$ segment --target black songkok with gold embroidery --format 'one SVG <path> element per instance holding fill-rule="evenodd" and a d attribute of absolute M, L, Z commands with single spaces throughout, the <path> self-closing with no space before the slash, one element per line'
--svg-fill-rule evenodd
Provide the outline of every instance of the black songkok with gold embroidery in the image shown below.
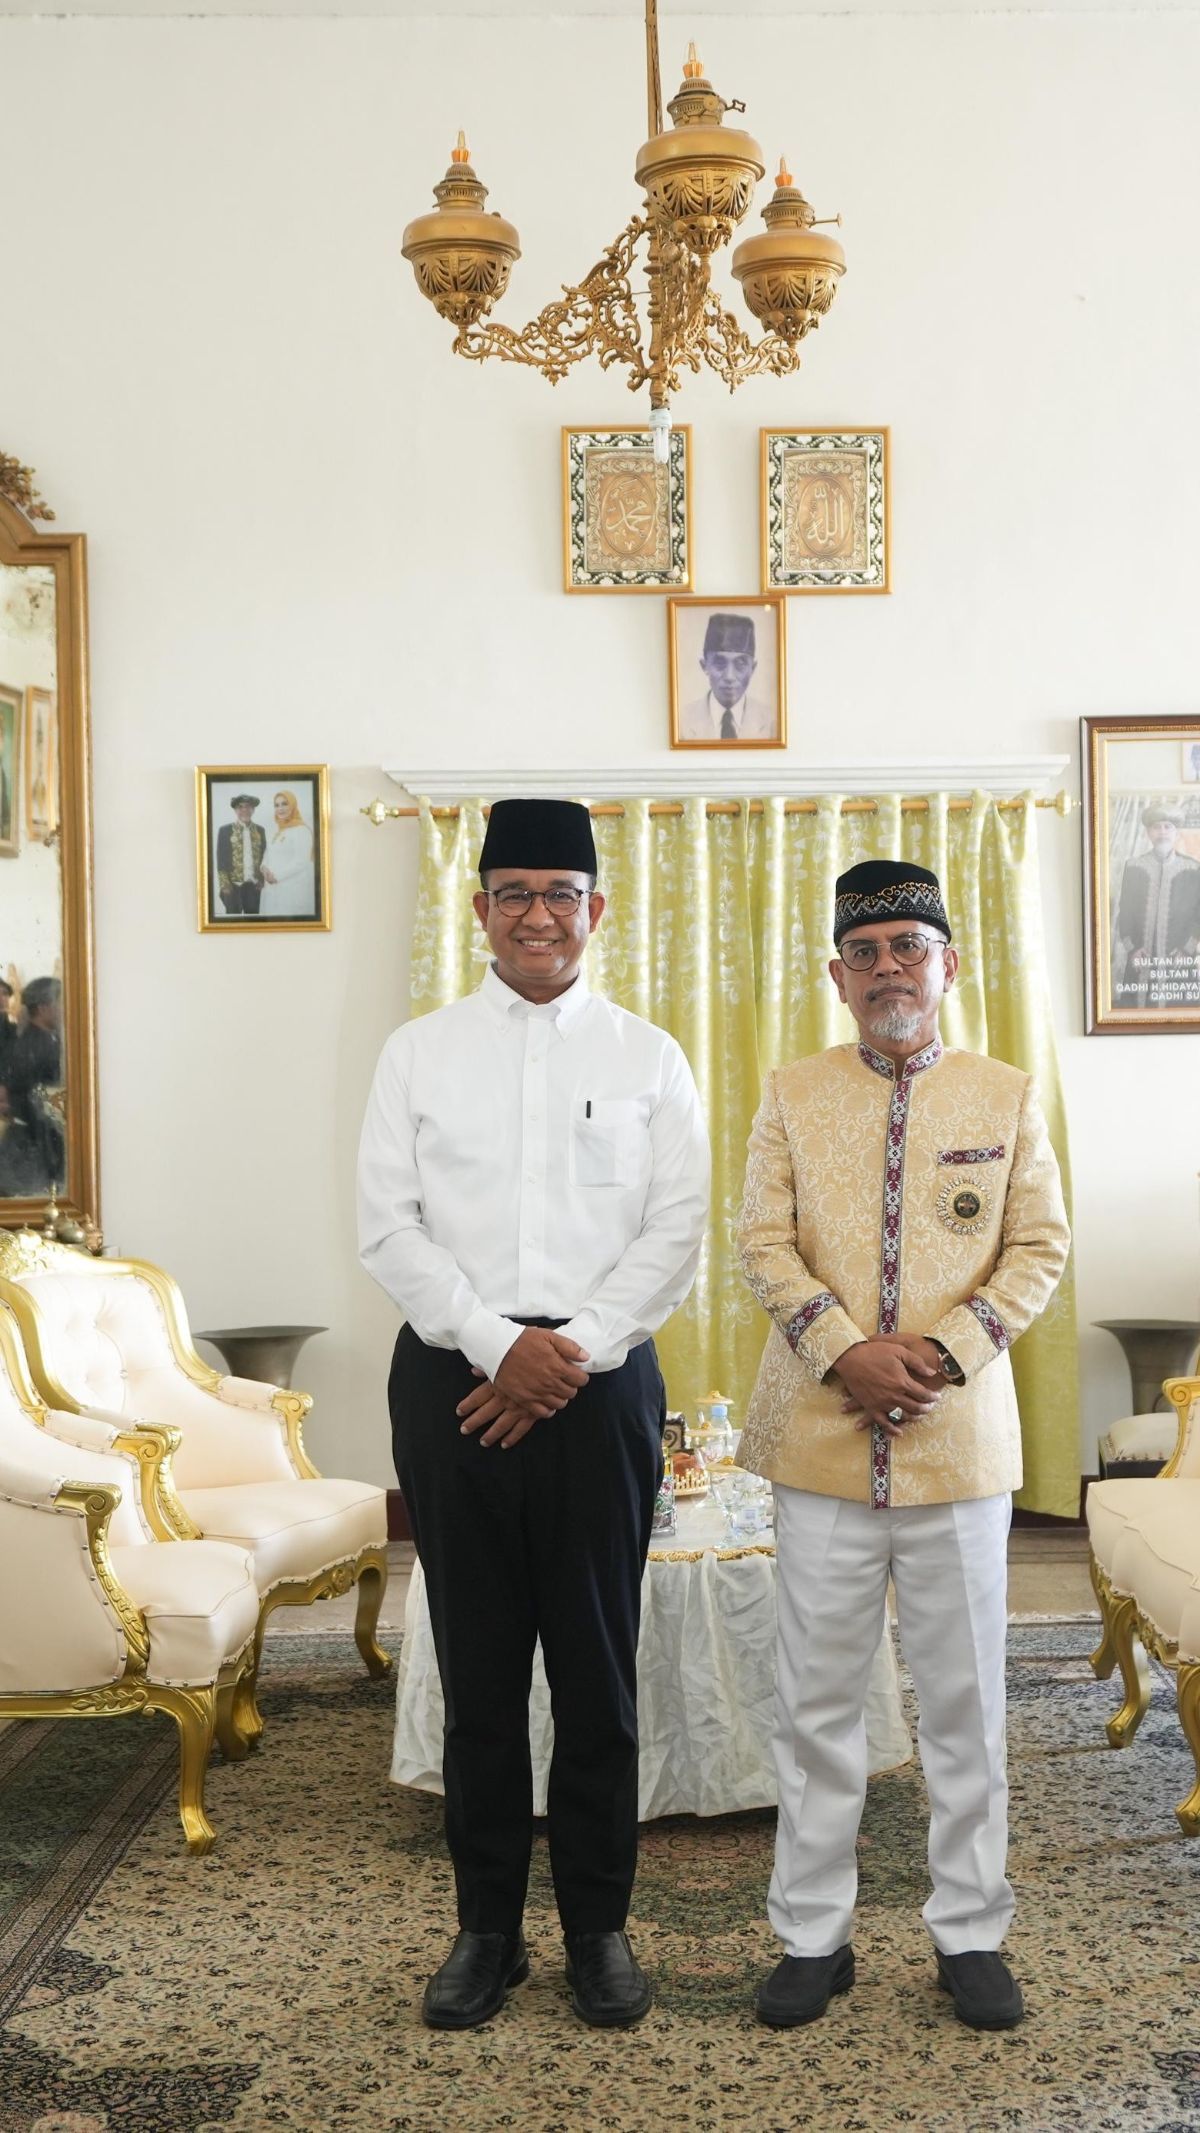
<path fill-rule="evenodd" d="M 492 806 L 478 865 L 481 878 L 494 867 L 515 867 L 536 871 L 581 872 L 595 876 L 598 870 L 589 808 L 574 801 L 538 798 L 515 798 L 496 801 Z"/>
<path fill-rule="evenodd" d="M 874 860 L 862 862 L 841 875 L 836 881 L 833 937 L 836 946 L 851 927 L 905 919 L 922 921 L 941 930 L 948 942 L 952 936 L 937 876 L 930 870 L 908 861 Z"/>

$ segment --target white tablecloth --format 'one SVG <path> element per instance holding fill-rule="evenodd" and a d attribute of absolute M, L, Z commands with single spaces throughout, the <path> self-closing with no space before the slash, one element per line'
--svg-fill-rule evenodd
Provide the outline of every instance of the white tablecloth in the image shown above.
<path fill-rule="evenodd" d="M 638 1705 L 640 1740 L 639 1813 L 641 1820 L 682 1812 L 708 1815 L 773 1805 L 777 1796 L 770 1747 L 774 1715 L 775 1661 L 775 1566 L 773 1545 L 729 1549 L 715 1505 L 680 1505 L 677 1537 L 654 1545 L 644 1575 L 638 1662 Z M 418 1561 L 412 1574 L 397 1687 L 397 1715 L 391 1776 L 393 1781 L 440 1793 L 444 1711 L 423 1577 Z M 893 1642 L 886 1626 L 872 1668 L 866 1708 L 869 1766 L 873 1774 L 910 1760 L 913 1746 L 902 1711 Z M 544 1814 L 553 1733 L 549 1695 L 540 1648 L 535 1655 L 530 1713 L 535 1813 Z"/>

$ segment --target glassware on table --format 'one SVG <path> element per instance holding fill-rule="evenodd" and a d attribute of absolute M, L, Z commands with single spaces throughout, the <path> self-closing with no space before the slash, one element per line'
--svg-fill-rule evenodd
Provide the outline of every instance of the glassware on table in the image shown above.
<path fill-rule="evenodd" d="M 652 1537 L 673 1537 L 677 1530 L 675 1499 L 675 1483 L 669 1455 L 654 1507 L 651 1531 Z"/>
<path fill-rule="evenodd" d="M 730 1467 L 712 1478 L 712 1492 L 724 1516 L 727 1540 L 736 1546 L 760 1541 L 770 1534 L 773 1524 L 773 1492 L 770 1484 L 758 1475 Z"/>
<path fill-rule="evenodd" d="M 730 1420 L 730 1403 L 723 1394 L 711 1393 L 706 1400 L 698 1403 L 697 1420 L 689 1431 L 690 1449 L 701 1461 L 711 1477 L 714 1468 L 732 1458 L 734 1447 L 734 1434 Z"/>

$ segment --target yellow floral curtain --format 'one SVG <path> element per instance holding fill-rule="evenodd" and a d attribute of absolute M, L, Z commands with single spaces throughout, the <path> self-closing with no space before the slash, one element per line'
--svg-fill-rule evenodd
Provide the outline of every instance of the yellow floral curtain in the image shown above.
<path fill-rule="evenodd" d="M 714 1168 L 711 1227 L 693 1292 L 657 1338 L 671 1406 L 687 1410 L 717 1386 L 744 1408 L 764 1341 L 765 1322 L 742 1279 L 733 1244 L 749 1132 L 766 1068 L 850 1038 L 854 1029 L 827 976 L 834 879 L 864 857 L 905 857 L 934 868 L 942 882 L 963 965 L 941 1020 L 946 1043 L 995 1055 L 1035 1075 L 1070 1197 L 1066 1128 L 1042 943 L 1035 818 L 1031 802 L 1001 812 L 987 794 L 975 793 L 969 808 L 951 809 L 946 795 L 931 795 L 926 811 L 903 811 L 900 795 L 881 797 L 872 811 L 843 812 L 840 796 L 822 796 L 813 813 L 788 813 L 782 797 L 712 815 L 702 798 L 686 800 L 680 813 L 652 815 L 650 800 L 626 800 L 623 814 L 596 817 L 594 826 L 607 909 L 587 954 L 591 986 L 670 1031 L 686 1051 L 697 1080 L 712 1135 Z M 488 949 L 469 905 L 484 825 L 482 800 L 445 819 L 421 810 L 421 869 L 413 947 L 412 1009 L 418 1015 L 461 996 L 479 983 Z M 1048 1311 L 1012 1351 L 1026 1445 L 1023 1507 L 1065 1516 L 1078 1514 L 1078 1384 L 1073 1262 Z"/>

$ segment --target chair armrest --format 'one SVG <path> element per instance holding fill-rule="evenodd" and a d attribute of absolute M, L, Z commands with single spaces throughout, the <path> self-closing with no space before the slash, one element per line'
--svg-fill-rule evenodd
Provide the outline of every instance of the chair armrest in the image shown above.
<path fill-rule="evenodd" d="M 0 1616 L 10 1628 L 0 1643 L 0 1709 L 9 1701 L 103 1693 L 126 1674 L 141 1675 L 149 1656 L 149 1638 L 144 1618 L 113 1573 L 107 1543 L 109 1523 L 122 1497 L 118 1486 L 58 1477 L 0 1447 Z"/>
<path fill-rule="evenodd" d="M 181 1441 L 181 1432 L 172 1426 L 140 1421 L 131 1425 L 124 1419 L 105 1415 L 102 1410 L 91 1409 L 68 1415 L 59 1410 L 48 1410 L 45 1425 L 60 1442 L 120 1453 L 138 1462 L 141 1509 L 151 1536 L 158 1541 L 191 1540 L 201 1538 L 200 1530 L 189 1517 L 176 1491 L 171 1461 Z"/>
<path fill-rule="evenodd" d="M 82 1410 L 69 1413 L 61 1409 L 47 1408 L 44 1419 L 44 1428 L 60 1443 L 101 1452 L 113 1451 L 125 1426 L 118 1418 L 93 1410 Z"/>
<path fill-rule="evenodd" d="M 1172 1456 L 1158 1478 L 1200 1479 L 1200 1377 L 1170 1379 L 1165 1381 L 1163 1390 L 1177 1412 L 1179 1433 Z"/>
<path fill-rule="evenodd" d="M 303 1423 L 313 1404 L 312 1397 L 305 1393 L 231 1375 L 221 1378 L 216 1390 L 217 1395 L 225 1404 L 258 1414 L 277 1414 L 282 1420 L 289 1460 L 298 1478 L 320 1479 L 319 1471 L 309 1459 L 303 1440 Z"/>
<path fill-rule="evenodd" d="M 250 1380 L 231 1374 L 221 1377 L 215 1389 L 217 1397 L 228 1404 L 267 1412 L 272 1408 L 276 1394 L 282 1389 L 264 1381 Z"/>

